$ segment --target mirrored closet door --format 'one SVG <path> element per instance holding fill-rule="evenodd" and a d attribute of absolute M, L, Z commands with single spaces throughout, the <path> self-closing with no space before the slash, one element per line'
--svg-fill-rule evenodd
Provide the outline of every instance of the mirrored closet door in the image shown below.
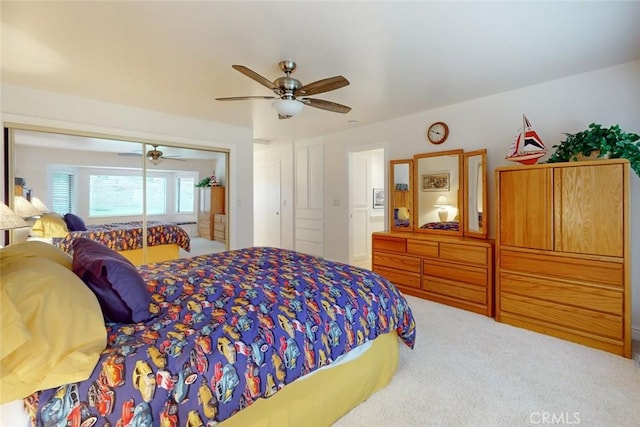
<path fill-rule="evenodd" d="M 60 216 L 71 214 L 86 225 L 125 223 L 147 224 L 154 221 L 178 224 L 191 237 L 200 237 L 220 246 L 220 250 L 227 249 L 228 231 L 226 206 L 228 173 L 228 152 L 117 138 L 113 136 L 80 134 L 53 129 L 24 128 L 19 127 L 6 129 L 5 153 L 9 153 L 9 166 L 5 174 L 5 195 L 20 196 L 44 212 L 55 213 Z M 32 225 L 42 216 L 35 215 L 25 218 L 31 227 L 12 230 L 10 240 L 14 243 L 37 237 Z M 215 212 L 211 208 L 211 186 L 217 187 Z M 17 198 L 6 203 L 14 209 Z M 147 240 L 142 238 L 142 247 L 146 250 Z"/>

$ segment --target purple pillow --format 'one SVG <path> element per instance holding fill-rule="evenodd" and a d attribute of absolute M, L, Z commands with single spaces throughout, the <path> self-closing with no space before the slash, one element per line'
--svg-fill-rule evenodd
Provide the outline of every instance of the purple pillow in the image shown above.
<path fill-rule="evenodd" d="M 100 305 L 105 319 L 110 322 L 127 323 L 135 323 L 145 321 L 152 317 L 149 308 L 151 298 L 144 281 L 133 264 L 117 252 L 95 241 L 84 238 L 76 238 L 73 243 L 73 259 L 72 268 L 75 274 L 81 278 L 97 296 Z"/>
<path fill-rule="evenodd" d="M 69 231 L 85 231 L 87 230 L 86 226 L 84 222 L 80 217 L 76 215 L 71 213 L 67 213 L 63 217 Z"/>

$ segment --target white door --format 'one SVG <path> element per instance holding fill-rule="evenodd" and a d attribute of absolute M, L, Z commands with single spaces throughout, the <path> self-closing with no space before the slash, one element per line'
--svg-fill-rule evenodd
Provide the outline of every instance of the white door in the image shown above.
<path fill-rule="evenodd" d="M 280 161 L 260 167 L 257 167 L 254 171 L 254 246 L 265 246 L 280 247 L 281 243 L 280 204 L 280 172 Z"/>
<path fill-rule="evenodd" d="M 349 174 L 350 206 L 350 264 L 366 267 L 370 257 L 369 248 L 369 241 L 370 237 L 369 226 L 369 200 L 368 196 L 369 192 L 369 160 L 360 153 L 356 152 L 350 154 Z"/>

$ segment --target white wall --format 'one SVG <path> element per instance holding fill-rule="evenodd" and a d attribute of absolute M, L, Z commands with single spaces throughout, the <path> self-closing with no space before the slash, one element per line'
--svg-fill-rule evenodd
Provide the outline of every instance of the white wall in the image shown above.
<path fill-rule="evenodd" d="M 136 139 L 151 139 L 155 141 L 182 144 L 198 147 L 211 147 L 229 150 L 229 169 L 226 174 L 230 191 L 229 198 L 229 214 L 230 238 L 229 245 L 230 249 L 251 246 L 253 242 L 253 226 L 246 226 L 253 223 L 253 145 L 251 129 L 182 117 L 120 105 L 8 85 L 2 85 L 0 94 L 2 123 L 6 122 L 51 127 L 69 130 L 100 133 Z"/>
<path fill-rule="evenodd" d="M 495 210 L 493 169 L 510 163 L 503 158 L 525 113 L 549 149 L 549 155 L 555 150 L 551 146 L 563 140 L 565 132 L 572 133 L 584 130 L 592 121 L 605 125 L 619 124 L 624 131 L 640 133 L 640 60 L 533 86 L 524 88 L 366 126 L 353 128 L 313 140 L 324 144 L 325 168 L 324 180 L 325 194 L 325 257 L 346 262 L 348 258 L 348 245 L 344 237 L 348 232 L 347 179 L 345 155 L 346 148 L 375 143 L 387 144 L 389 160 L 411 158 L 413 154 L 461 148 L 465 150 L 488 148 L 487 164 L 488 170 L 490 234 L 493 238 L 495 228 L 494 219 Z M 640 338 L 640 223 L 631 220 L 632 272 L 632 321 L 636 338 Z M 425 132 L 430 123 L 443 120 L 450 126 L 449 139 L 439 147 L 425 142 Z M 631 218 L 637 218 L 640 213 L 640 180 L 636 174 L 631 173 Z"/>

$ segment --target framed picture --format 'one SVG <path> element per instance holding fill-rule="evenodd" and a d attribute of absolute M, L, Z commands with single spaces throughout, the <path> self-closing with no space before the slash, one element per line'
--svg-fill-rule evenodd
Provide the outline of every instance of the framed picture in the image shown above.
<path fill-rule="evenodd" d="M 449 191 L 450 185 L 450 177 L 449 173 L 440 173 L 436 174 L 425 174 L 421 175 L 421 191 L 430 191 L 434 192 L 441 191 Z"/>
<path fill-rule="evenodd" d="M 384 189 L 377 188 L 373 188 L 373 208 L 376 209 L 384 209 L 385 197 Z"/>

